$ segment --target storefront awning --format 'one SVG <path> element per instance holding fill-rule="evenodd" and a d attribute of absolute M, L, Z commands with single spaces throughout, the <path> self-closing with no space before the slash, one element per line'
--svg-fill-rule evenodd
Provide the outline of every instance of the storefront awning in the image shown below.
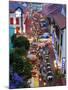
<path fill-rule="evenodd" d="M 57 24 L 59 25 L 60 29 L 62 29 L 66 27 L 66 16 L 65 18 L 62 14 L 58 13 L 59 14 L 52 14 L 52 16 Z"/>

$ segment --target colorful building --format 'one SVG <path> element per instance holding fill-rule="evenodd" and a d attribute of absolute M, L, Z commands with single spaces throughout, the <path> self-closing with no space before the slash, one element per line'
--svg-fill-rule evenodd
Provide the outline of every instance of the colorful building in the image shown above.
<path fill-rule="evenodd" d="M 66 63 L 66 48 L 65 50 L 66 42 L 66 36 L 65 38 L 66 34 L 66 12 L 65 8 L 66 6 L 65 5 L 57 4 L 48 4 L 43 6 L 43 11 L 42 9 L 43 14 L 47 15 L 51 20 L 51 23 L 49 28 L 51 28 L 52 40 L 52 42 L 54 50 L 56 61 L 57 65 L 58 63 L 59 69 L 60 67 L 63 72 L 64 72 L 63 69 L 64 68 L 66 67 L 63 67 L 63 59 Z"/>
<path fill-rule="evenodd" d="M 12 48 L 11 37 L 14 33 L 17 33 L 18 34 L 22 32 L 23 28 L 22 20 L 23 22 L 22 17 L 22 9 L 18 7 L 19 8 L 17 8 L 14 10 L 10 10 L 9 13 L 9 30 L 10 42 L 10 48 Z"/>
<path fill-rule="evenodd" d="M 10 10 L 9 15 L 9 23 L 10 21 L 9 25 L 11 29 L 11 27 L 15 28 L 15 31 L 13 32 L 18 33 L 22 32 L 22 26 L 23 28 L 22 20 L 23 22 L 22 17 L 22 9 L 18 7 L 19 8 L 17 8 L 14 10 Z"/>

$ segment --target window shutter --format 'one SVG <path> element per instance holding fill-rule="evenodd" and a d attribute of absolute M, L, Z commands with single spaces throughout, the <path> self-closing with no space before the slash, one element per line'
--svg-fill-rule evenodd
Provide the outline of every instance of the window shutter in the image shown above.
<path fill-rule="evenodd" d="M 16 18 L 16 24 L 19 24 L 19 18 Z"/>
<path fill-rule="evenodd" d="M 13 18 L 10 18 L 10 24 L 13 24 Z"/>

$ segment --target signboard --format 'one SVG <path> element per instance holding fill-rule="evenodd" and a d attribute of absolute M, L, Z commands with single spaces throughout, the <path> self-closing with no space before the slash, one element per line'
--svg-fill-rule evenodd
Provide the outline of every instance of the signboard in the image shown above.
<path fill-rule="evenodd" d="M 63 74 L 65 70 L 65 63 L 66 61 L 64 56 L 62 59 L 62 70 Z"/>

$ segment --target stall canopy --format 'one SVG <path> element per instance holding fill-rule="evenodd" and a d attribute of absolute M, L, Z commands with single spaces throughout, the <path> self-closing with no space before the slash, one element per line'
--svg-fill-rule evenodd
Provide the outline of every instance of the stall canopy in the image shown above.
<path fill-rule="evenodd" d="M 64 14 L 61 13 L 62 9 L 64 10 L 64 13 L 66 13 L 64 8 L 65 6 L 66 5 L 58 4 L 48 4 L 44 6 L 42 12 L 42 13 L 46 15 L 54 18 L 55 22 L 59 25 L 60 29 L 62 29 L 66 27 L 66 17 L 62 15 Z"/>
<path fill-rule="evenodd" d="M 52 16 L 57 24 L 59 25 L 60 29 L 62 29 L 66 27 L 66 16 L 65 18 L 62 14 L 58 13 L 59 14 L 52 14 Z"/>

